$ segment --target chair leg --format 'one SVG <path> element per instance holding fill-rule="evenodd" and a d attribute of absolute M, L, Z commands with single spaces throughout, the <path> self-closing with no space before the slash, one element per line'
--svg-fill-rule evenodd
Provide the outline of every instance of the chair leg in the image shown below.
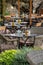
<path fill-rule="evenodd" d="M 24 48 L 22 47 L 26 44 L 20 43 L 19 46 L 20 48 Z"/>

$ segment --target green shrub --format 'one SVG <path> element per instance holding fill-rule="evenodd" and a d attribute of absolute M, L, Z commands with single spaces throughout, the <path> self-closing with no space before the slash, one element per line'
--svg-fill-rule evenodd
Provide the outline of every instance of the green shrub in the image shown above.
<path fill-rule="evenodd" d="M 27 48 L 23 47 L 25 48 L 18 50 L 20 49 L 15 50 L 11 49 L 13 50 L 6 50 L 6 51 L 1 53 L 0 56 L 0 65 L 29 65 L 28 61 L 27 63 L 26 55 L 27 53 L 33 50 L 40 50 L 40 48 L 35 48 L 37 47 L 33 48 Z"/>
<path fill-rule="evenodd" d="M 1 53 L 0 56 L 0 64 L 5 65 L 10 65 L 12 63 L 14 55 L 15 55 L 17 51 L 15 50 L 7 50 L 9 51 L 5 50 L 7 51 Z"/>
<path fill-rule="evenodd" d="M 20 51 L 19 49 L 13 59 L 16 59 L 14 60 L 13 61 L 11 65 L 29 65 L 29 63 L 27 61 L 26 57 L 27 51 L 23 49 L 20 49 Z"/>

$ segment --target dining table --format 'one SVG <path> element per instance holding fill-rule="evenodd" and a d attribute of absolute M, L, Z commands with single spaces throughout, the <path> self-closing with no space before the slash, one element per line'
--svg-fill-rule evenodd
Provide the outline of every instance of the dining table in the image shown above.
<path fill-rule="evenodd" d="M 33 42 L 35 44 L 35 38 L 37 36 L 37 34 L 29 34 L 27 35 L 25 33 L 13 33 L 13 34 L 10 33 L 10 34 L 0 34 L 1 35 L 6 39 L 7 39 L 7 41 L 11 41 L 12 42 L 13 41 L 14 42 L 14 39 L 16 39 L 17 38 L 17 45 L 18 45 L 18 48 L 21 48 L 19 47 L 19 43 L 20 43 L 20 38 L 22 38 L 23 39 L 24 37 L 27 38 L 24 40 L 24 42 L 26 46 L 26 41 L 30 38 L 32 37 L 34 38 L 34 41 Z M 8 37 L 8 39 L 6 37 Z M 9 40 L 9 39 L 11 39 Z"/>

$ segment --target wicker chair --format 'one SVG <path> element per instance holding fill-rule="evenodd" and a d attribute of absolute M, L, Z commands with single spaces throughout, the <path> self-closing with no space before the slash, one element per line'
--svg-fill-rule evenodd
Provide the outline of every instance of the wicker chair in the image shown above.
<path fill-rule="evenodd" d="M 26 45 L 28 48 L 28 46 L 33 47 L 34 45 L 34 40 L 33 42 L 32 38 L 25 38 L 25 40 L 21 38 L 20 40 L 20 44 L 19 44 L 21 48 Z"/>
<path fill-rule="evenodd" d="M 2 35 L 0 35 L 2 41 L 3 41 L 0 45 L 0 47 L 1 51 L 2 51 L 10 49 L 15 49 L 17 47 L 17 43 L 15 43 L 16 39 L 9 39 L 9 37 L 5 37 Z"/>

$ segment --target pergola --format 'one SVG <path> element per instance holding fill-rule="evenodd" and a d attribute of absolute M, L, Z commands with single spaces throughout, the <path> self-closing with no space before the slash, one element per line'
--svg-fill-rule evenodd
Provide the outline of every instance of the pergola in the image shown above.
<path fill-rule="evenodd" d="M 29 15 L 30 19 L 30 26 L 32 22 L 31 16 L 32 12 L 32 0 L 30 0 L 30 10 L 29 8 L 30 12 L 30 17 Z M 18 14 L 20 17 L 20 0 L 18 0 Z M 5 1 L 7 0 L 3 0 L 3 15 L 4 17 L 5 5 Z"/>
<path fill-rule="evenodd" d="M 30 19 L 30 26 L 32 22 L 31 16 L 32 12 L 32 0 L 30 0 L 30 17 L 29 15 Z M 20 0 L 18 0 L 18 7 L 19 17 L 20 15 Z"/>

